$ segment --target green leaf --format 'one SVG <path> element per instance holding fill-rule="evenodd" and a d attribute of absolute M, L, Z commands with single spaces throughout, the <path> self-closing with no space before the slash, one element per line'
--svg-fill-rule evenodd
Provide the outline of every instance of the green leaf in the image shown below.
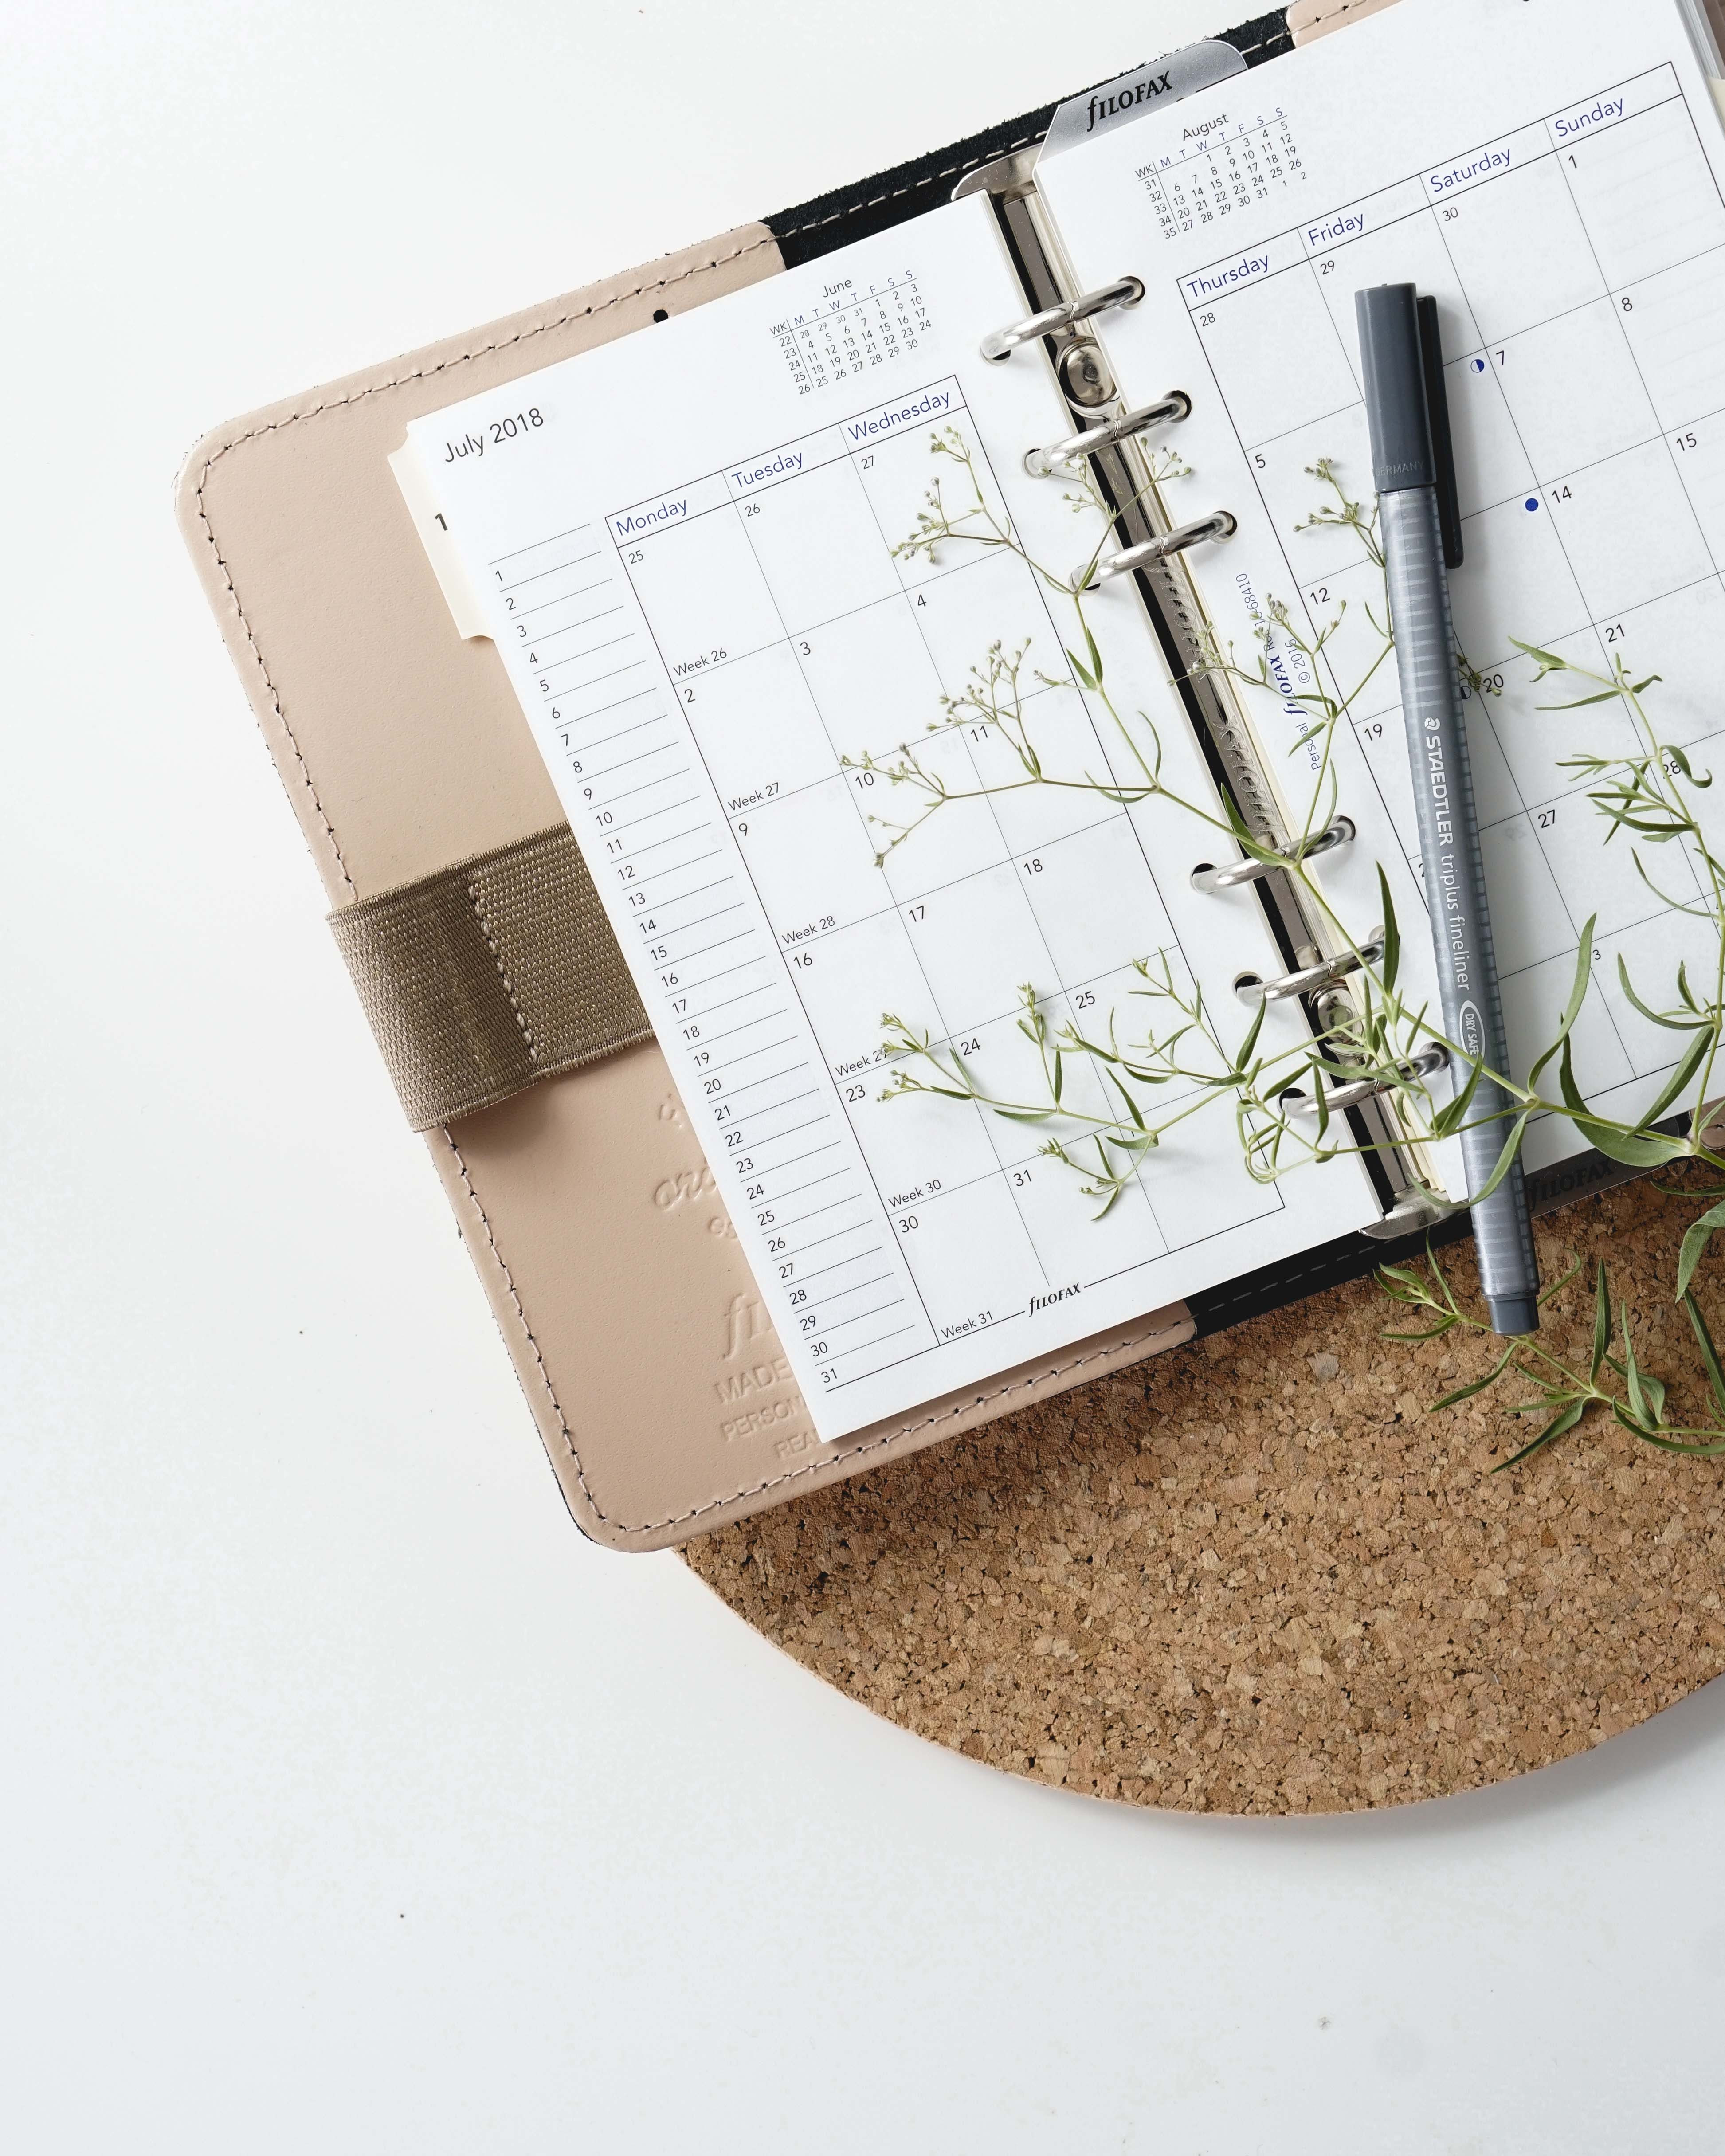
<path fill-rule="evenodd" d="M 1441 1296 L 1445 1306 L 1459 1317 L 1461 1313 L 1456 1304 L 1447 1278 L 1437 1260 L 1428 1233 L 1425 1241 L 1425 1263 L 1433 1281 Z"/>
<path fill-rule="evenodd" d="M 1620 1403 L 1613 1403 L 1613 1410 L 1619 1422 L 1640 1440 L 1666 1452 L 1697 1459 L 1712 1459 L 1725 1455 L 1725 1439 L 1699 1445 L 1684 1444 L 1668 1435 L 1638 1425 Z"/>
<path fill-rule="evenodd" d="M 1530 1089 L 1537 1086 L 1541 1073 L 1563 1048 L 1584 1004 L 1592 981 L 1593 941 L 1598 916 L 1589 916 L 1582 931 L 1574 977 L 1556 1039 L 1530 1070 L 1527 1082 Z"/>
<path fill-rule="evenodd" d="M 1694 1222 L 1682 1239 L 1677 1276 L 1676 1299 L 1681 1301 L 1687 1296 L 1692 1280 L 1714 1233 L 1725 1227 L 1725 1200 L 1722 1200 Z"/>
<path fill-rule="evenodd" d="M 1482 1190 L 1470 1195 L 1469 1206 L 1477 1206 L 1495 1192 L 1509 1173 L 1517 1158 L 1531 1113 L 1530 1110 L 1521 1113 L 1511 1130 L 1492 1172 Z"/>
<path fill-rule="evenodd" d="M 1568 662 L 1556 655 L 1512 637 L 1511 641 L 1517 648 L 1538 663 L 1541 670 L 1538 678 L 1543 678 L 1548 674 L 1571 670 Z"/>
<path fill-rule="evenodd" d="M 1380 862 L 1378 868 L 1382 910 L 1384 952 L 1380 968 L 1381 976 L 1386 988 L 1394 988 L 1398 974 L 1400 951 L 1400 940 L 1393 899 L 1385 872 Z"/>
<path fill-rule="evenodd" d="M 1542 711 L 1571 711 L 1621 700 L 1621 690 L 1613 689 L 1589 696 L 1559 703 L 1543 704 L 1537 707 Z"/>
<path fill-rule="evenodd" d="M 1268 1012 L 1269 1005 L 1260 1003 L 1255 1011 L 1245 1037 L 1234 1060 L 1236 1072 L 1243 1071 L 1255 1049 Z"/>
<path fill-rule="evenodd" d="M 1697 776 L 1689 760 L 1682 748 L 1675 745 L 1666 745 L 1661 751 L 1661 755 L 1670 758 L 1677 767 L 1685 779 L 1701 791 L 1711 787 L 1712 781 L 1711 773 L 1704 778 Z"/>
<path fill-rule="evenodd" d="M 1424 1283 L 1417 1275 L 1404 1268 L 1387 1265 L 1378 1267 L 1375 1277 L 1378 1284 L 1384 1292 L 1399 1301 L 1424 1305 L 1430 1305 L 1430 1298 Z"/>
<path fill-rule="evenodd" d="M 1656 1012 L 1644 1003 L 1634 988 L 1623 957 L 1619 954 L 1616 963 L 1620 983 L 1626 998 L 1638 1013 L 1654 1024 L 1667 1029 L 1692 1032 L 1712 1028 L 1716 1022 L 1710 1014 L 1680 1019 Z M 1680 978 L 1680 993 L 1686 983 Z M 1657 1119 L 1651 1116 L 1645 1120 L 1653 1121 Z"/>
<path fill-rule="evenodd" d="M 1638 1424 L 1643 1428 L 1652 1426 L 1655 1418 L 1650 1408 L 1630 1329 L 1627 1305 L 1620 1307 L 1620 1314 L 1625 1354 L 1624 1372 L 1630 1406 Z"/>
<path fill-rule="evenodd" d="M 1132 1122 L 1138 1131 L 1144 1131 L 1147 1127 L 1141 1111 L 1134 1098 L 1111 1070 L 1103 1073 L 1119 1096 Z"/>
<path fill-rule="evenodd" d="M 1645 1111 L 1641 1120 L 1645 1126 L 1656 1126 L 1672 1103 L 1690 1082 L 1713 1044 L 1710 1028 L 1707 1032 L 1699 1033 L 1680 1061 L 1671 1076 L 1652 1106 Z"/>
<path fill-rule="evenodd" d="M 1604 1263 L 1602 1259 L 1598 1265 L 1595 1321 L 1593 1337 L 1589 1378 L 1595 1386 L 1609 1348 L 1610 1328 L 1610 1306 L 1608 1276 Z"/>
<path fill-rule="evenodd" d="M 1067 648 L 1065 653 L 1073 673 L 1082 687 L 1093 690 L 1098 687 L 1096 680 L 1070 649 Z"/>
<path fill-rule="evenodd" d="M 1579 1260 L 1561 1278 L 1541 1292 L 1538 1299 L 1539 1306 L 1543 1307 L 1555 1299 L 1558 1295 L 1574 1280 L 1584 1269 L 1584 1260 Z"/>
<path fill-rule="evenodd" d="M 1429 1330 L 1420 1332 L 1384 1331 L 1378 1337 L 1384 1341 L 1414 1344 L 1422 1343 L 1444 1336 L 1461 1321 L 1455 1317 L 1445 1316 Z"/>
<path fill-rule="evenodd" d="M 1434 1116 L 1432 1126 L 1434 1138 L 1443 1139 L 1452 1136 L 1465 1122 L 1483 1073 L 1483 1065 L 1476 1061 L 1471 1064 L 1469 1075 L 1465 1088 Z"/>
<path fill-rule="evenodd" d="M 1559 1413 L 1531 1443 L 1493 1470 L 1493 1473 L 1504 1471 L 1520 1465 L 1554 1440 L 1574 1429 L 1581 1419 L 1588 1404 L 1584 1400 L 1574 1400 Z"/>
<path fill-rule="evenodd" d="M 1100 688 L 1104 677 L 1104 667 L 1102 657 L 1093 634 L 1086 620 L 1084 626 L 1091 671 L 1096 685 Z"/>
<path fill-rule="evenodd" d="M 1713 1394 L 1721 1414 L 1725 1416 L 1725 1369 L 1722 1369 L 1719 1356 L 1703 1316 L 1692 1292 L 1686 1291 L 1681 1298 L 1687 1312 Z"/>
<path fill-rule="evenodd" d="M 1634 1168 L 1658 1168 L 1681 1154 L 1682 1147 L 1671 1140 L 1625 1134 L 1593 1119 L 1574 1079 L 1571 1045 L 1566 1038 L 1563 1044 L 1560 1078 L 1563 1097 L 1577 1130 L 1584 1139 L 1608 1158 Z"/>
<path fill-rule="evenodd" d="M 1521 1343 L 1518 1339 L 1506 1352 L 1486 1377 L 1455 1390 L 1432 1404 L 1428 1411 L 1435 1414 L 1452 1407 L 1487 1389 L 1502 1376 L 1514 1358 L 1520 1352 Z"/>

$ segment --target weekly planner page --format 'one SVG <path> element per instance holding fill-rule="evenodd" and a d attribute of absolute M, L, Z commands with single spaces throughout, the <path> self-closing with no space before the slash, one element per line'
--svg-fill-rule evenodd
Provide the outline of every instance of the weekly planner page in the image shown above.
<path fill-rule="evenodd" d="M 1027 987 L 1048 1026 L 1132 1027 L 1146 960 L 1246 1030 L 1235 977 L 1281 970 L 1253 896 L 1200 897 L 1189 876 L 1216 842 L 1168 804 L 1036 785 L 988 711 L 963 701 L 993 651 L 1017 664 L 1023 721 L 1048 766 L 1109 782 L 1122 751 L 1068 664 L 1073 611 L 1024 556 L 1070 571 L 1098 542 L 1060 482 L 1028 476 L 1024 453 L 1070 430 L 1040 348 L 990 367 L 978 345 L 1025 308 L 985 204 L 968 201 L 415 424 L 409 437 L 465 562 L 821 1435 L 831 1440 L 1356 1226 L 1378 1211 L 1358 1163 L 1343 1160 L 1276 1187 L 1245 1173 L 1229 1104 L 1194 1117 L 1147 1155 L 1106 1219 L 1046 1142 L 1076 1147 L 1113 1109 L 1080 1058 L 1051 1121 L 1013 1121 L 962 1099 L 884 1096 L 895 1074 L 887 1016 L 966 1065 L 996 1101 L 1045 1098 L 1046 1070 L 1024 1024 Z M 1110 670 L 1122 706 L 1160 715 L 1167 783 L 1214 804 L 1204 764 L 1142 619 Z M 946 509 L 1019 544 L 944 540 L 930 553 L 903 552 L 937 482 Z M 929 795 L 867 768 L 909 742 L 947 797 L 922 821 Z M 1298 1017 L 1280 1013 L 1266 1038 L 1293 1040 Z"/>
<path fill-rule="evenodd" d="M 1563 760 L 1630 749 L 1631 722 L 1615 703 L 1562 712 L 1544 707 L 1591 692 L 1571 677 L 1538 683 L 1519 641 L 1605 676 L 1620 655 L 1636 679 L 1659 675 L 1647 706 L 1661 737 L 1722 778 L 1708 802 L 1725 843 L 1725 709 L 1717 683 L 1725 629 L 1725 223 L 1719 120 L 1676 0 L 1404 0 L 1384 13 L 1050 165 L 1039 177 L 1084 281 L 1137 272 L 1147 297 L 1104 324 L 1105 341 L 1133 393 L 1188 388 L 1195 410 L 1182 433 L 1195 506 L 1233 510 L 1240 535 L 1199 563 L 1201 587 L 1219 637 L 1253 665 L 1272 601 L 1286 602 L 1312 638 L 1341 615 L 1327 659 L 1335 690 L 1351 693 L 1382 648 L 1383 581 L 1353 531 L 1305 525 L 1327 495 L 1312 468 L 1327 459 L 1345 493 L 1369 507 L 1373 495 L 1353 306 L 1360 287 L 1411 281 L 1439 302 L 1464 516 L 1466 563 L 1452 580 L 1458 643 L 1477 677 L 1468 702 L 1471 752 L 1512 1055 L 1522 1072 L 1557 1032 L 1586 920 L 1597 915 L 1596 985 L 1575 1031 L 1577 1077 L 1590 1101 L 1616 1117 L 1648 1106 L 1686 1039 L 1640 1016 L 1618 986 L 1620 955 L 1645 1001 L 1667 1008 L 1679 960 L 1712 960 L 1708 925 L 1661 903 Z M 1409 963 L 1429 963 L 1409 773 L 1393 661 L 1373 675 L 1334 744 L 1342 803 L 1361 840 L 1322 864 L 1323 886 L 1358 934 L 1379 915 L 1375 864 L 1389 871 Z M 1268 762 L 1296 808 L 1318 759 L 1298 695 L 1312 685 L 1289 639 L 1271 629 L 1272 694 L 1246 699 Z M 1540 1165 L 1578 1150 L 1567 1122 L 1532 1130 L 1527 1158 Z M 1649 863 L 1693 901 L 1692 880 L 1659 849 Z"/>

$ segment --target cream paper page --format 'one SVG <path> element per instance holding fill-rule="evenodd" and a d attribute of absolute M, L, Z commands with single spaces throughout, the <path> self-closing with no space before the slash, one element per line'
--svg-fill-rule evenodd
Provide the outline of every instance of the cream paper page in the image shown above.
<path fill-rule="evenodd" d="M 1216 847 L 1184 812 L 1040 786 L 980 798 L 1024 773 L 987 719 L 930 732 L 993 645 L 1024 655 L 1027 722 L 1047 762 L 1106 778 L 1117 752 L 1065 660 L 1071 614 L 1010 550 L 947 542 L 934 560 L 898 554 L 937 475 L 952 501 L 968 483 L 935 436 L 967 448 L 988 497 L 1039 557 L 1070 568 L 1096 542 L 1057 484 L 1026 476 L 1024 451 L 1069 429 L 1039 347 L 989 367 L 978 343 L 1024 307 L 986 205 L 970 201 L 414 424 L 409 437 L 546 759 L 822 1436 L 834 1438 L 1346 1230 L 1377 1211 L 1359 1165 L 1341 1162 L 1270 1187 L 1244 1172 L 1228 1101 L 1197 1115 L 1150 1156 L 1105 1221 L 1044 1143 L 1076 1143 L 1107 1102 L 1076 1063 L 1054 1123 L 1021 1123 L 942 1097 L 885 1100 L 884 1014 L 959 1052 L 997 1097 L 1032 1096 L 1043 1084 L 1019 998 L 1028 983 L 1050 1026 L 1135 1023 L 1133 960 L 1165 958 L 1180 983 L 1199 982 L 1232 1035 L 1250 1020 L 1230 990 L 1238 973 L 1280 970 L 1253 897 L 1199 898 L 1189 875 Z M 1168 783 L 1214 804 L 1200 757 L 1143 623 L 1113 657 L 1118 695 L 1161 716 Z M 916 804 L 879 775 L 845 764 L 910 740 L 958 797 L 877 865 L 885 836 Z M 1298 1018 L 1277 1014 L 1266 1040 L 1296 1039 Z"/>
<path fill-rule="evenodd" d="M 1383 613 L 1381 580 L 1347 531 L 1296 530 L 1322 498 L 1309 467 L 1328 459 L 1350 496 L 1369 504 L 1373 490 L 1353 313 L 1358 288 L 1409 280 L 1439 300 L 1466 525 L 1466 564 L 1452 580 L 1459 640 L 1487 690 L 1470 701 L 1470 741 L 1512 1053 L 1522 1071 L 1557 1030 L 1585 920 L 1597 914 L 1596 986 L 1576 1030 L 1576 1073 L 1588 1098 L 1614 1117 L 1650 1106 L 1686 1038 L 1641 1018 L 1618 987 L 1620 954 L 1647 1002 L 1668 1005 L 1680 957 L 1713 972 L 1708 926 L 1660 903 L 1561 758 L 1628 748 L 1632 730 L 1615 706 L 1560 713 L 1540 707 L 1587 691 L 1559 678 L 1537 687 L 1517 639 L 1604 674 L 1620 654 L 1636 676 L 1662 675 L 1648 701 L 1664 737 L 1725 778 L 1718 659 L 1725 641 L 1725 222 L 1719 120 L 1675 0 L 1401 0 L 1396 8 L 1047 167 L 1039 177 L 1082 281 L 1137 272 L 1147 288 L 1138 307 L 1106 318 L 1104 339 L 1133 393 L 1187 388 L 1195 410 L 1181 433 L 1194 511 L 1224 506 L 1240 518 L 1239 536 L 1199 561 L 1199 583 L 1219 637 L 1250 658 L 1270 602 L 1285 600 L 1314 632 L 1346 605 L 1332 677 L 1351 687 Z M 1389 872 L 1409 963 L 1430 969 L 1410 784 L 1394 665 L 1383 667 L 1336 743 L 1342 807 L 1360 826 L 1359 843 L 1322 864 L 1322 882 L 1360 934 L 1378 919 L 1377 861 Z M 1300 805 L 1315 761 L 1300 706 L 1260 696 L 1249 706 L 1284 792 Z M 1528 1135 L 1533 1165 L 1576 1152 L 1573 1127 L 1554 1119 Z M 1298 661 L 1283 645 L 1277 661 L 1296 693 Z M 1705 799 L 1725 826 L 1725 782 Z"/>

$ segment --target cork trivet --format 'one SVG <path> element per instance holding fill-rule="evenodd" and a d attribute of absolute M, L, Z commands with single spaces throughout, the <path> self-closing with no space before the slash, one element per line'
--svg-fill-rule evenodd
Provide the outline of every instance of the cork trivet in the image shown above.
<path fill-rule="evenodd" d="M 1239 1814 L 1335 1811 L 1396 1804 L 1491 1784 L 1585 1749 L 1675 1702 L 1725 1668 L 1720 1562 L 1725 1555 L 1725 1464 L 1668 1459 L 1598 1416 L 1520 1470 L 1489 1474 L 1539 1425 L 1513 1422 L 1495 1397 L 1436 1416 L 1421 1405 L 1490 1367 L 1483 1340 L 1391 1347 L 1378 1337 L 1398 1317 L 1371 1283 L 1358 1283 L 1146 1363 L 962 1438 L 690 1544 L 685 1560 L 736 1611 L 813 1671 L 907 1729 L 1008 1771 L 1126 1803 Z M 1538 1235 L 1546 1278 L 1602 1252 L 1645 1321 L 1637 1344 L 1646 1366 L 1672 1380 L 1696 1365 L 1687 1322 L 1669 1301 L 1676 1245 L 1693 1211 L 1635 1184 L 1553 1216 Z M 1584 1356 L 1591 1301 L 1572 1288 L 1548 1329 Z M 1446 1255 L 1458 1292 L 1474 1290 L 1471 1245 Z M 1706 1419 L 1703 1400 L 1673 1386 L 1686 1419 Z M 1721 1338 L 1725 1296 L 1703 1295 Z"/>

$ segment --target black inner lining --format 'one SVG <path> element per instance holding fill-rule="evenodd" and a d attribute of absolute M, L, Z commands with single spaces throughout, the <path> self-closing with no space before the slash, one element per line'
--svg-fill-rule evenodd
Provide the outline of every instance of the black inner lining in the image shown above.
<path fill-rule="evenodd" d="M 788 268 L 814 259 L 850 243 L 886 230 L 948 201 L 953 189 L 967 173 L 1040 140 L 1064 97 L 988 130 L 766 218 Z M 1233 44 L 1255 66 L 1293 48 L 1283 11 L 1276 11 L 1216 35 L 1220 41 Z M 1068 95 L 1083 95 L 1096 85 L 1087 84 Z"/>

